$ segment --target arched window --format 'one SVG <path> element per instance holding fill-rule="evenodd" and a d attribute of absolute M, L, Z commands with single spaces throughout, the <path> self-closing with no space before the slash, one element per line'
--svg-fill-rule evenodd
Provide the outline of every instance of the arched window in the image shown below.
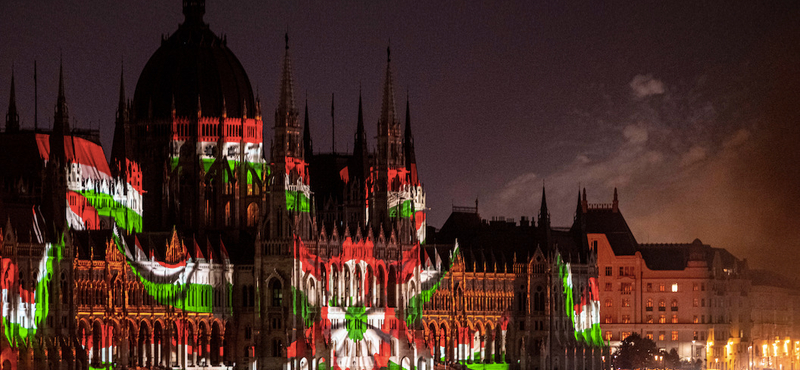
<path fill-rule="evenodd" d="M 673 311 L 677 311 L 678 309 L 678 303 L 677 299 L 673 299 L 671 303 L 671 310 Z"/>
<path fill-rule="evenodd" d="M 283 295 L 282 286 L 281 282 L 276 279 L 271 283 L 272 301 L 272 307 L 281 307 L 282 305 Z"/>
<path fill-rule="evenodd" d="M 659 301 L 659 311 L 665 311 L 666 305 L 664 298 Z"/>
<path fill-rule="evenodd" d="M 327 294 L 328 284 L 326 270 L 323 264 L 320 264 L 319 269 L 320 273 L 321 295 L 321 301 L 322 299 L 321 305 L 326 307 L 327 303 Z"/>
<path fill-rule="evenodd" d="M 351 303 L 350 300 L 350 270 L 349 268 L 346 264 L 343 271 L 344 273 L 344 282 L 343 280 L 344 287 L 343 302 L 344 305 L 348 305 Z"/>
<path fill-rule="evenodd" d="M 382 307 L 384 303 L 384 298 L 386 293 L 385 288 L 385 275 L 383 266 L 379 266 L 378 271 L 378 275 L 377 280 L 378 288 L 377 286 L 378 296 L 376 302 L 378 307 Z"/>
<path fill-rule="evenodd" d="M 605 302 L 605 307 L 612 307 L 613 305 L 612 301 L 611 299 L 607 299 Z"/>
<path fill-rule="evenodd" d="M 258 219 L 259 208 L 257 204 L 255 202 L 248 204 L 247 211 L 247 226 L 250 227 L 255 227 Z"/>
<path fill-rule="evenodd" d="M 339 285 L 339 281 L 338 270 L 336 265 L 331 265 L 331 282 L 333 299 L 332 300 L 334 306 L 338 306 L 340 298 Z"/>
<path fill-rule="evenodd" d="M 362 286 L 363 282 L 362 279 L 362 275 L 360 266 L 356 265 L 355 276 L 355 290 L 356 296 L 355 301 L 356 305 L 361 303 L 362 291 Z"/>
<path fill-rule="evenodd" d="M 374 283 L 374 276 L 372 266 L 368 264 L 366 278 L 365 285 L 366 283 L 365 293 L 366 295 L 364 304 L 367 306 L 372 306 L 373 295 Z"/>
<path fill-rule="evenodd" d="M 534 310 L 539 311 L 544 311 L 545 309 L 545 296 L 543 287 L 541 285 L 536 287 L 536 291 L 534 295 Z M 492 308 L 489 309 L 493 309 L 493 306 Z"/>
<path fill-rule="evenodd" d="M 390 266 L 389 271 L 387 287 L 387 299 L 388 307 L 396 307 L 397 304 L 396 299 L 396 272 L 394 266 Z"/>
<path fill-rule="evenodd" d="M 654 304 L 652 299 L 647 299 L 646 306 L 646 311 L 651 311 L 653 310 L 653 306 Z"/>

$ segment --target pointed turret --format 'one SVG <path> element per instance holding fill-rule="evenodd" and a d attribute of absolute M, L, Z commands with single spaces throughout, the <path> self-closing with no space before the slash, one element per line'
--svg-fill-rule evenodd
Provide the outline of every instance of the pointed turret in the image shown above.
<path fill-rule="evenodd" d="M 393 82 L 393 78 L 391 70 L 391 65 L 390 48 L 387 46 L 387 66 L 385 75 L 382 104 L 380 121 L 391 125 L 391 124 L 396 122 L 396 112 L 394 96 Z"/>
<path fill-rule="evenodd" d="M 280 86 L 279 100 L 275 112 L 274 140 L 271 148 L 272 175 L 275 181 L 270 181 L 270 188 L 271 205 L 269 218 L 275 222 L 270 222 L 269 237 L 282 238 L 293 234 L 306 238 L 310 236 L 311 217 L 310 213 L 314 206 L 310 191 L 307 161 L 304 156 L 305 145 L 301 130 L 303 129 L 298 122 L 299 114 L 294 103 L 292 65 L 289 51 L 288 32 L 285 36 L 285 54 Z M 292 204 L 291 208 L 286 206 Z"/>
<path fill-rule="evenodd" d="M 417 174 L 414 141 L 411 129 L 409 100 L 407 95 L 406 109 L 405 126 L 404 139 L 403 143 L 404 147 L 405 167 L 409 172 L 410 185 L 418 185 L 419 183 Z"/>
<path fill-rule="evenodd" d="M 127 133 L 125 132 L 127 123 L 129 122 L 128 107 L 125 96 L 124 77 L 124 69 L 122 69 L 120 77 L 120 89 L 118 107 L 116 114 L 114 137 L 111 156 L 113 170 L 118 171 L 117 175 L 121 174 L 125 169 L 127 154 L 127 145 L 126 141 Z"/>
<path fill-rule="evenodd" d="M 546 201 L 546 195 L 545 188 L 543 185 L 542 195 L 542 199 L 538 219 L 538 223 L 541 228 L 545 226 L 549 227 L 550 221 L 550 217 Z"/>
<path fill-rule="evenodd" d="M 304 155 L 304 159 L 306 162 L 310 162 L 310 159 L 313 155 L 313 146 L 310 131 L 308 104 L 306 99 L 305 105 L 304 122 L 303 143 Z"/>
<path fill-rule="evenodd" d="M 612 205 L 612 211 L 616 213 L 617 212 L 619 211 L 618 204 L 618 197 L 617 188 L 615 187 L 614 189 Z"/>
<path fill-rule="evenodd" d="M 124 77 L 124 67 L 122 67 L 120 77 L 120 86 L 118 106 L 117 112 L 117 120 L 123 119 L 127 119 L 127 109 L 125 96 Z"/>
<path fill-rule="evenodd" d="M 585 186 L 583 189 L 583 193 L 582 198 L 581 205 L 583 213 L 586 213 L 588 210 L 588 204 L 586 192 Z"/>
<path fill-rule="evenodd" d="M 371 214 L 370 221 L 375 228 L 378 224 L 389 222 L 389 207 L 393 207 L 397 204 L 389 205 L 389 192 L 397 192 L 406 180 L 397 174 L 401 173 L 393 171 L 406 166 L 403 157 L 403 146 L 401 134 L 401 128 L 396 116 L 394 96 L 393 79 L 391 69 L 391 58 L 390 49 L 387 47 L 387 64 L 383 90 L 381 114 L 378 124 L 377 141 L 377 151 L 375 161 L 373 191 L 374 194 L 370 203 Z M 391 172 L 393 177 L 389 178 Z"/>
<path fill-rule="evenodd" d="M 280 87 L 279 101 L 275 113 L 275 133 L 272 157 L 272 161 L 282 161 L 284 157 L 302 158 L 301 136 L 300 132 L 301 128 L 298 122 L 299 113 L 295 106 L 293 91 L 293 78 L 291 58 L 289 53 L 288 38 L 288 34 L 285 34 L 285 54 Z"/>
<path fill-rule="evenodd" d="M 368 178 L 369 162 L 369 155 L 367 147 L 367 140 L 364 123 L 361 91 L 359 91 L 359 98 L 357 120 L 357 128 L 354 139 L 353 156 L 350 177 L 351 181 L 364 181 Z"/>
<path fill-rule="evenodd" d="M 292 65 L 290 56 L 288 42 L 288 32 L 285 36 L 285 53 L 283 69 L 281 78 L 280 97 L 279 96 L 278 112 L 280 120 L 284 120 L 293 114 L 297 114 L 293 94 L 293 80 Z M 281 123 L 288 123 L 286 120 Z"/>
<path fill-rule="evenodd" d="M 577 201 L 577 205 L 575 213 L 575 219 L 576 221 L 582 218 L 583 213 L 583 205 L 581 197 L 581 193 L 579 189 L 578 194 Z"/>
<path fill-rule="evenodd" d="M 387 48 L 387 64 L 384 82 L 381 114 L 378 126 L 378 170 L 381 171 L 406 165 L 403 160 L 402 141 L 399 122 L 398 123 L 395 105 L 393 81 L 391 66 L 390 48 Z"/>
<path fill-rule="evenodd" d="M 57 102 L 55 108 L 55 113 L 53 127 L 53 134 L 59 134 L 66 135 L 70 132 L 69 125 L 69 121 L 68 108 L 65 96 L 65 90 L 63 72 L 63 63 L 61 63 L 59 69 L 59 84 Z"/>
<path fill-rule="evenodd" d="M 6 132 L 14 132 L 19 131 L 19 116 L 16 105 L 15 90 L 14 72 L 12 67 L 11 84 L 10 90 L 9 103 L 8 108 L 6 116 L 6 124 L 5 128 Z"/>

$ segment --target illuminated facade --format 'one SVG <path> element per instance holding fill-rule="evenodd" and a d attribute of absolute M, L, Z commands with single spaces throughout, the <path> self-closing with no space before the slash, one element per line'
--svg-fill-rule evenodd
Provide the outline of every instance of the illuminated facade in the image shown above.
<path fill-rule="evenodd" d="M 544 194 L 536 225 L 523 216 L 518 224 L 508 218 L 496 219 L 488 222 L 480 218 L 477 207 L 456 207 L 440 231 L 429 237 L 431 243 L 425 250 L 430 260 L 442 260 L 452 265 L 430 302 L 425 305 L 424 322 L 429 345 L 435 358 L 448 362 L 459 362 L 472 369 L 601 369 L 609 367 L 608 348 L 601 338 L 596 261 L 596 251 L 590 248 L 583 230 L 584 220 L 579 212 L 570 228 L 552 228 Z M 449 255 L 450 243 L 460 245 L 460 253 Z"/>
<path fill-rule="evenodd" d="M 700 368 L 721 369 L 756 369 L 797 367 L 800 345 L 796 342 L 800 323 L 791 312 L 798 306 L 799 288 L 773 272 L 749 270 L 746 261 L 740 260 L 724 249 L 711 247 L 698 240 L 684 244 L 638 244 L 620 212 L 616 192 L 611 204 L 589 204 L 584 197 L 581 202 L 587 222 L 587 238 L 598 252 L 599 283 L 601 307 L 600 316 L 603 338 L 614 346 L 634 332 L 653 340 L 659 348 L 668 352 L 674 350 L 683 361 L 699 362 Z"/>

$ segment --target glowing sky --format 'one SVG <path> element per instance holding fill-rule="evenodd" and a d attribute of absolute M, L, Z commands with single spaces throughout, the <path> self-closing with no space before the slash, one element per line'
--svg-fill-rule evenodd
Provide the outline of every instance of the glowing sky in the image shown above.
<path fill-rule="evenodd" d="M 273 3 L 251 0 L 232 2 L 208 0 L 205 19 L 216 33 L 225 35 L 259 91 L 267 124 L 277 101 L 284 32 L 289 30 L 298 107 L 307 95 L 315 149 L 331 150 L 330 95 L 336 93 L 336 149 L 350 151 L 355 130 L 359 85 L 363 90 L 368 135 L 374 148 L 386 47 L 391 40 L 398 109 L 409 91 L 420 176 L 428 193 L 431 225 L 442 225 L 452 205 L 472 205 L 479 196 L 481 216 L 536 216 L 542 181 L 547 181 L 549 206 L 556 225 L 571 222 L 578 185 L 586 186 L 590 202 L 610 202 L 613 187 L 619 187 L 621 207 L 639 242 L 689 242 L 696 238 L 750 260 L 751 268 L 776 266 L 784 273 L 792 272 L 791 262 L 800 256 L 800 239 L 793 234 L 800 220 L 798 127 L 800 98 L 798 5 L 790 1 L 743 5 L 726 2 L 639 2 L 617 5 L 540 1 L 470 3 L 456 2 L 350 2 L 321 5 L 307 1 Z M 70 2 L 5 0 L 0 17 L 0 112 L 5 113 L 12 62 L 16 65 L 17 102 L 24 128 L 33 126 L 33 59 L 39 60 L 39 124 L 49 128 L 57 89 L 58 55 L 63 52 L 69 110 L 79 127 L 101 127 L 104 142 L 110 150 L 121 60 L 125 64 L 127 92 L 131 97 L 139 71 L 158 46 L 161 35 L 171 34 L 182 20 L 180 1 L 152 2 L 140 0 L 111 5 L 98 1 Z"/>

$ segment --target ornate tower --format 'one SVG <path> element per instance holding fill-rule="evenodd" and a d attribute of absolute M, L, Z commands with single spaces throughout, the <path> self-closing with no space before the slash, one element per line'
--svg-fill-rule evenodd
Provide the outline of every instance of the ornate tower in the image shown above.
<path fill-rule="evenodd" d="M 377 142 L 378 142 L 373 179 L 370 219 L 373 228 L 378 229 L 382 227 L 386 230 L 390 229 L 390 223 L 392 208 L 402 204 L 403 200 L 397 197 L 405 180 L 402 170 L 405 164 L 403 157 L 401 129 L 396 114 L 390 49 L 387 47 L 387 64 L 383 92 L 381 114 L 378 124 Z"/>
<path fill-rule="evenodd" d="M 111 168 L 115 176 L 124 175 L 126 164 L 126 159 L 131 157 L 129 139 L 129 112 L 127 102 L 125 97 L 124 76 L 124 69 L 120 76 L 120 88 L 118 106 L 116 114 L 114 137 L 112 145 L 111 160 Z"/>
<path fill-rule="evenodd" d="M 298 121 L 299 113 L 295 105 L 293 93 L 293 80 L 291 59 L 289 53 L 288 34 L 285 34 L 285 52 L 284 63 L 281 80 L 279 101 L 275 113 L 274 140 L 271 151 L 272 180 L 270 184 L 270 211 L 267 224 L 268 239 L 275 240 L 290 240 L 295 233 L 305 240 L 311 236 L 311 224 L 312 198 L 309 184 L 308 167 L 304 155 L 311 155 L 304 152 L 304 142 L 301 138 L 302 129 Z M 310 149 L 310 136 L 307 144 Z"/>
<path fill-rule="evenodd" d="M 9 103 L 7 112 L 6 117 L 6 124 L 5 128 L 6 132 L 15 132 L 19 131 L 19 115 L 17 111 L 15 95 L 15 90 L 14 73 L 12 68 L 11 85 L 10 90 Z"/>

